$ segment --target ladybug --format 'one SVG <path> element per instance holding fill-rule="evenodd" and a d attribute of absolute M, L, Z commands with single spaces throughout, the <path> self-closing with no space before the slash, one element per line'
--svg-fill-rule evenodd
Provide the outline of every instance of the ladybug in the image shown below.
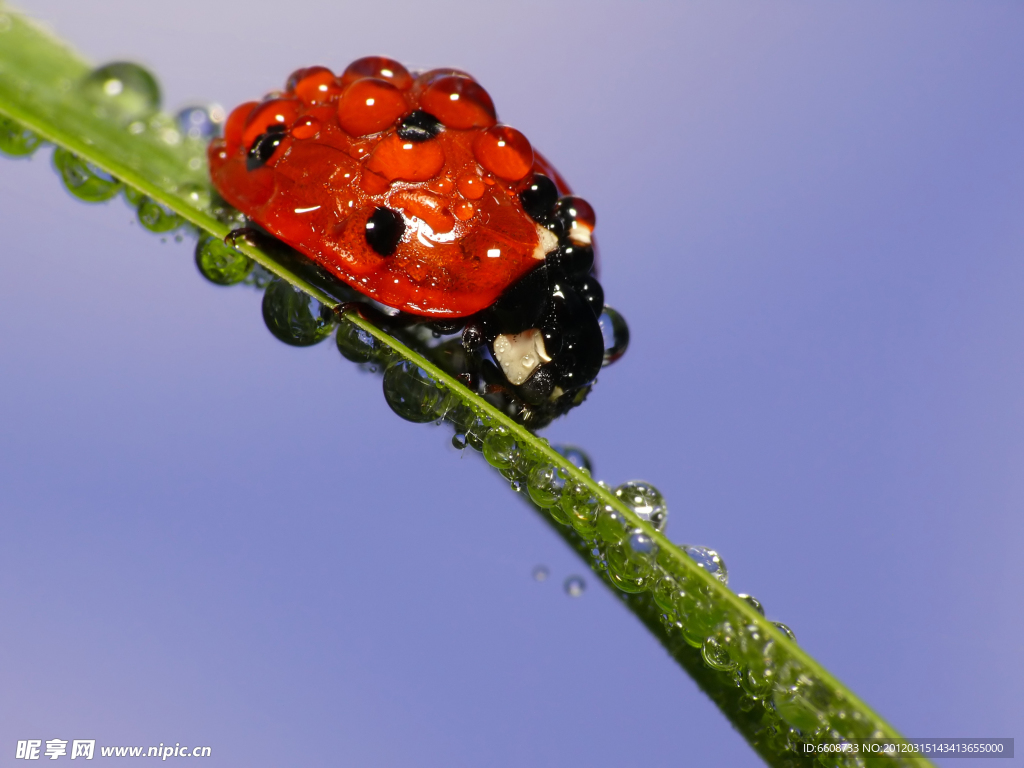
<path fill-rule="evenodd" d="M 520 131 L 499 122 L 491 96 L 469 74 L 450 68 L 411 73 L 402 64 L 382 56 L 353 61 L 339 76 L 321 65 L 302 69 L 289 76 L 284 90 L 236 107 L 227 120 L 223 138 L 212 140 L 208 152 L 212 182 L 223 198 L 266 231 L 308 257 L 362 295 L 449 332 L 462 328 L 464 348 L 477 357 L 476 371 L 494 388 L 503 388 L 533 409 L 578 393 L 595 379 L 604 359 L 604 340 L 598 320 L 604 308 L 604 294 L 595 276 L 593 237 L 596 216 Z"/>

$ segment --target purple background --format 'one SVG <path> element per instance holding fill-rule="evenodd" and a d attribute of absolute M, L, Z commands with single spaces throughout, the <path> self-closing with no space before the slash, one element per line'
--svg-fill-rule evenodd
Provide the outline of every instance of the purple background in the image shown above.
<path fill-rule="evenodd" d="M 169 108 L 208 98 L 230 106 L 280 86 L 293 68 L 383 52 L 415 65 L 453 65 L 472 71 L 493 94 L 500 113 L 550 157 L 597 210 L 606 296 L 631 322 L 632 350 L 605 374 L 587 405 L 548 430 L 547 437 L 587 447 L 603 480 L 649 479 L 668 497 L 672 540 L 717 547 L 730 567 L 732 588 L 756 594 L 807 650 L 908 736 L 1024 736 L 1024 567 L 1024 6 L 1018 2 L 502 3 L 177 2 L 20 0 L 92 60 L 141 59 L 160 76 Z M 0 402 L 0 765 L 12 764 L 16 739 L 95 738 L 101 745 L 210 744 L 209 766 L 630 766 L 754 764 L 755 755 L 631 616 L 593 580 L 582 599 L 568 599 L 560 584 L 583 566 L 478 457 L 448 448 L 449 431 L 404 423 L 387 410 L 378 380 L 341 359 L 331 343 L 300 351 L 275 341 L 262 325 L 258 292 L 210 286 L 194 271 L 191 243 L 164 242 L 140 228 L 122 201 L 87 207 L 62 191 L 43 151 L 32 162 L 0 160 L 2 391 Z M 546 583 L 531 580 L 535 564 L 551 568 Z"/>

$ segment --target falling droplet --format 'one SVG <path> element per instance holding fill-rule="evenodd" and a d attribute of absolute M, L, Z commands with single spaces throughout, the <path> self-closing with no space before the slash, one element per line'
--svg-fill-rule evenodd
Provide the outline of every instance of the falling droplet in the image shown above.
<path fill-rule="evenodd" d="M 264 320 L 268 328 L 276 338 L 292 346 L 303 347 L 315 345 L 326 338 L 333 328 L 333 315 L 330 308 L 284 280 L 276 279 L 269 285 L 264 295 L 262 307 Z"/>
<path fill-rule="evenodd" d="M 214 104 L 209 106 L 201 105 L 186 106 L 175 115 L 175 121 L 180 132 L 189 139 L 203 141 L 207 141 L 221 134 L 225 118 L 225 110 L 218 105 Z"/>
<path fill-rule="evenodd" d="M 221 239 L 205 235 L 198 240 L 195 252 L 195 258 L 197 267 L 203 276 L 209 281 L 218 285 L 227 286 L 236 284 L 244 280 L 253 269 L 253 262 L 249 257 L 228 245 Z"/>
<path fill-rule="evenodd" d="M 542 582 L 546 580 L 549 575 L 549 569 L 541 564 L 533 569 L 532 575 L 535 581 Z"/>
<path fill-rule="evenodd" d="M 582 596 L 586 589 L 586 584 L 583 578 L 579 576 L 574 575 L 567 578 L 564 583 L 564 590 L 567 595 L 574 598 Z"/>
<path fill-rule="evenodd" d="M 0 115 L 0 153 L 17 158 L 31 156 L 39 147 L 43 143 L 41 138 L 36 134 L 15 121 Z"/>
<path fill-rule="evenodd" d="M 130 62 L 113 62 L 93 70 L 82 82 L 81 92 L 94 106 L 97 116 L 115 119 L 126 125 L 151 115 L 159 110 L 161 98 L 159 86 L 154 76 L 141 66 Z"/>
<path fill-rule="evenodd" d="M 681 549 L 702 568 L 724 584 L 728 584 L 728 574 L 726 566 L 724 562 L 717 552 L 707 547 L 684 545 Z"/>
<path fill-rule="evenodd" d="M 629 481 L 616 488 L 614 492 L 616 496 L 644 521 L 649 522 L 657 531 L 663 531 L 666 525 L 668 510 L 664 499 L 660 492 L 652 485 L 644 481 Z"/>
<path fill-rule="evenodd" d="M 149 231 L 160 234 L 172 231 L 183 223 L 182 219 L 173 211 L 149 197 L 143 197 L 137 208 L 137 216 L 141 225 Z"/>
<path fill-rule="evenodd" d="M 90 163 L 83 160 L 62 147 L 57 147 L 53 154 L 53 162 L 67 190 L 78 199 L 88 202 L 101 202 L 111 199 L 123 188 L 119 181 Z"/>
<path fill-rule="evenodd" d="M 753 607 L 761 616 L 765 615 L 764 607 L 758 599 L 748 594 L 740 593 L 736 596 L 743 600 Z"/>
<path fill-rule="evenodd" d="M 387 367 L 383 379 L 383 389 L 386 401 L 393 411 L 403 419 L 417 423 L 425 423 L 438 420 L 444 416 L 448 400 L 448 393 L 428 372 L 408 360 L 398 360 Z"/>
<path fill-rule="evenodd" d="M 605 347 L 603 365 L 607 366 L 615 362 L 625 354 L 629 344 L 629 327 L 621 314 L 610 306 L 605 305 L 604 309 L 599 319 Z"/>

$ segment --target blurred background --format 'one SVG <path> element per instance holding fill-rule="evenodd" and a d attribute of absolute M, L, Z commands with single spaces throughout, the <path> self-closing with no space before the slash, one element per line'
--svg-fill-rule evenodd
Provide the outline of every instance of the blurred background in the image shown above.
<path fill-rule="evenodd" d="M 170 5 L 122 1 L 18 0 L 92 61 L 139 60 L 160 77 L 166 109 L 215 100 L 228 108 L 281 86 L 292 69 L 383 53 L 415 66 L 455 66 L 472 72 L 493 95 L 501 118 L 522 130 L 596 209 L 606 299 L 629 319 L 633 345 L 582 407 L 544 432 L 551 441 L 583 445 L 604 481 L 649 480 L 668 498 L 670 539 L 717 548 L 729 567 L 731 588 L 758 596 L 771 618 L 791 625 L 801 645 L 909 737 L 1023 736 L 1024 514 L 1024 6 L 1016 2 L 355 3 L 182 0 Z M 309 350 L 285 347 L 263 327 L 257 290 L 212 286 L 194 269 L 193 244 L 146 233 L 122 201 L 87 207 L 64 192 L 44 150 L 27 162 L 0 158 L 2 393 L 0 401 L 0 681 L 0 765 L 10 763 L 17 739 L 94 738 L 100 745 L 211 745 L 210 766 L 640 766 L 757 764 L 756 755 L 636 621 L 477 454 L 452 449 L 449 429 L 405 423 L 388 411 L 378 379 L 341 358 L 331 340 Z M 590 587 L 575 599 L 562 586 L 581 573 Z"/>

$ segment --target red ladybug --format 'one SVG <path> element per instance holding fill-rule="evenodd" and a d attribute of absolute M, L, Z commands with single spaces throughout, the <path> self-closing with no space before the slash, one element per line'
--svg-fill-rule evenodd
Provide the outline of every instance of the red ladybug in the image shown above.
<path fill-rule="evenodd" d="M 321 66 L 297 70 L 288 80 L 285 90 L 235 108 L 226 123 L 224 137 L 211 142 L 209 156 L 212 181 L 224 199 L 270 233 L 306 255 L 364 295 L 405 312 L 438 320 L 472 317 L 463 338 L 471 350 L 487 345 L 495 366 L 520 397 L 532 403 L 554 400 L 591 382 L 600 368 L 605 348 L 597 319 L 603 310 L 603 293 L 592 273 L 594 212 L 584 200 L 573 196 L 563 179 L 518 130 L 498 122 L 491 97 L 469 74 L 442 68 L 414 75 L 395 60 L 371 56 L 354 62 L 339 76 Z"/>

